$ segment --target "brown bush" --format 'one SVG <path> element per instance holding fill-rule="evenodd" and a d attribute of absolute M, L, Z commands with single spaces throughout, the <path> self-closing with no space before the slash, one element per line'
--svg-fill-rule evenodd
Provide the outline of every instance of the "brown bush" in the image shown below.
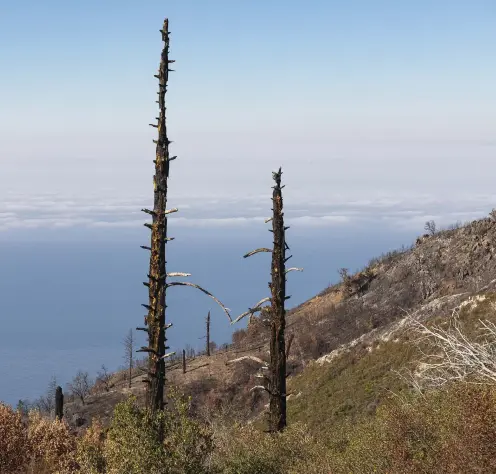
<path fill-rule="evenodd" d="M 27 460 L 28 444 L 27 435 L 24 426 L 22 422 L 21 413 L 13 411 L 11 407 L 4 404 L 0 403 L 0 472 L 3 473 L 15 472 L 25 466 Z"/>
<path fill-rule="evenodd" d="M 232 335 L 232 343 L 236 345 L 240 345 L 246 337 L 247 335 L 247 330 L 245 329 L 237 329 Z"/>
<path fill-rule="evenodd" d="M 66 473 L 73 472 L 77 466 L 75 461 L 76 449 L 76 438 L 71 432 L 66 422 L 57 419 L 52 421 L 42 417 L 36 410 L 29 413 L 29 420 L 27 432 L 31 455 L 33 472 L 40 473 L 44 472 L 57 473 Z"/>
<path fill-rule="evenodd" d="M 429 393 L 424 397 L 417 397 L 400 402 L 396 400 L 378 409 L 376 418 L 358 427 L 347 427 L 341 455 L 335 456 L 335 472 L 367 473 L 372 472 L 430 473 L 454 474 L 462 472 L 467 473 L 477 473 L 496 472 L 496 387 L 487 387 L 461 384 L 442 391 Z"/>

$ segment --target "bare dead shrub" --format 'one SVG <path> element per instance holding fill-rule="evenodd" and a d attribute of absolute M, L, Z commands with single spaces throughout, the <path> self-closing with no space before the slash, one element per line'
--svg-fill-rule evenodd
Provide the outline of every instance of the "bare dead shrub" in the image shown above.
<path fill-rule="evenodd" d="M 46 392 L 33 402 L 34 407 L 42 413 L 48 415 L 49 415 L 54 411 L 55 407 L 55 394 L 57 383 L 55 376 L 52 376 L 48 385 Z"/>
<path fill-rule="evenodd" d="M 109 392 L 113 386 L 112 381 L 112 374 L 110 373 L 105 365 L 102 365 L 100 370 L 97 375 L 93 391 L 97 393 L 105 392 Z"/>
<path fill-rule="evenodd" d="M 135 344 L 136 346 L 133 330 L 129 328 L 129 331 L 123 341 L 124 351 L 124 356 L 123 356 L 128 372 L 128 387 L 131 388 L 133 372 L 134 364 L 134 358 Z"/>
<path fill-rule="evenodd" d="M 477 340 L 465 335 L 455 313 L 451 319 L 449 327 L 445 329 L 439 326 L 427 326 L 411 318 L 412 325 L 418 336 L 418 343 L 427 342 L 430 347 L 429 352 L 426 353 L 417 370 L 415 376 L 420 386 L 431 388 L 440 387 L 455 381 L 469 381 L 496 385 L 496 325 L 490 321 L 479 321 L 479 327 L 482 337 Z"/>
<path fill-rule="evenodd" d="M 88 372 L 78 371 L 78 372 L 71 382 L 68 384 L 68 388 L 73 395 L 81 400 L 81 401 L 84 406 L 86 397 L 90 394 L 91 387 L 92 383 Z"/>
<path fill-rule="evenodd" d="M 430 220 L 425 223 L 424 230 L 425 230 L 431 235 L 435 235 L 437 231 L 437 228 L 436 224 L 434 220 Z"/>

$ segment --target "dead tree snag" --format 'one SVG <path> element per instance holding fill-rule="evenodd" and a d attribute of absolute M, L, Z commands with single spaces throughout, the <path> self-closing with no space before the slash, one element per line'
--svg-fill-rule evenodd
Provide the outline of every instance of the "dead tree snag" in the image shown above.
<path fill-rule="evenodd" d="M 151 246 L 147 248 L 150 252 L 149 282 L 145 283 L 149 290 L 149 304 L 144 306 L 148 311 L 145 320 L 145 324 L 148 328 L 148 335 L 149 347 L 140 350 L 149 353 L 146 404 L 153 413 L 164 408 L 165 362 L 163 356 L 165 354 L 166 342 L 165 315 L 166 303 L 165 299 L 166 285 L 166 261 L 167 213 L 167 190 L 170 160 L 169 153 L 169 146 L 170 142 L 167 135 L 165 96 L 167 86 L 170 60 L 169 59 L 169 39 L 168 22 L 166 18 L 161 31 L 164 44 L 162 52 L 158 77 L 159 83 L 158 102 L 160 110 L 158 120 L 158 125 L 150 124 L 158 129 L 158 139 L 156 145 L 156 151 L 154 183 L 154 206 L 153 211 L 143 208 L 143 212 L 152 215 L 152 224 L 145 224 L 151 231 Z"/>
<path fill-rule="evenodd" d="M 56 387 L 55 396 L 55 415 L 56 419 L 61 420 L 62 420 L 63 416 L 63 408 L 64 398 L 62 390 L 63 389 L 59 386 Z"/>
<path fill-rule="evenodd" d="M 281 180 L 282 172 L 279 168 L 279 172 L 272 174 L 275 181 L 272 200 L 273 204 L 272 233 L 274 237 L 272 255 L 271 274 L 272 280 L 269 286 L 271 293 L 271 324 L 269 384 L 270 403 L 269 408 L 269 431 L 274 432 L 283 430 L 286 425 L 286 363 L 285 340 L 285 322 L 286 278 L 285 264 L 286 260 L 285 253 L 286 249 L 285 234 Z"/>
<path fill-rule="evenodd" d="M 284 226 L 284 220 L 282 190 L 281 181 L 282 169 L 272 174 L 274 181 L 272 200 L 272 206 L 273 216 L 264 222 L 272 222 L 273 244 L 272 250 L 265 248 L 260 248 L 245 254 L 244 258 L 263 252 L 268 252 L 272 254 L 271 272 L 271 281 L 268 286 L 271 291 L 271 297 L 262 299 L 252 308 L 235 319 L 233 323 L 238 322 L 246 316 L 252 317 L 254 314 L 268 309 L 271 330 L 270 343 L 270 360 L 267 367 L 262 365 L 261 369 L 267 369 L 268 375 L 261 373 L 256 376 L 264 380 L 264 385 L 257 385 L 253 390 L 262 389 L 268 392 L 270 398 L 269 405 L 269 432 L 275 432 L 282 431 L 286 425 L 286 359 L 293 339 L 289 339 L 287 349 L 285 342 L 285 301 L 290 298 L 286 294 L 286 274 L 291 271 L 302 271 L 301 268 L 292 267 L 286 270 L 285 264 L 292 256 L 286 257 L 286 252 L 289 248 L 286 242 L 285 233 L 288 228 Z M 269 300 L 271 304 L 269 309 L 263 306 Z"/>
<path fill-rule="evenodd" d="M 168 155 L 170 142 L 167 133 L 165 95 L 167 91 L 168 75 L 170 71 L 169 67 L 174 61 L 169 59 L 169 38 L 168 19 L 165 19 L 161 33 L 164 44 L 158 74 L 154 76 L 159 80 L 158 102 L 159 112 L 156 124 L 149 124 L 159 131 L 156 142 L 155 172 L 153 180 L 154 186 L 154 203 L 153 210 L 147 209 L 141 210 L 152 217 L 152 223 L 144 223 L 151 231 L 151 246 L 142 246 L 143 249 L 150 251 L 150 259 L 148 279 L 144 284 L 149 290 L 149 299 L 148 304 L 143 304 L 147 311 L 144 322 L 145 327 L 136 329 L 146 331 L 148 335 L 148 347 L 143 347 L 137 352 L 144 352 L 148 354 L 148 369 L 145 381 L 147 385 L 146 406 L 153 413 L 164 409 L 165 365 L 165 359 L 174 353 L 166 353 L 166 329 L 171 325 L 166 323 L 166 289 L 172 286 L 189 286 L 199 289 L 217 302 L 231 320 L 229 312 L 221 302 L 206 290 L 193 283 L 175 282 L 167 282 L 168 277 L 185 277 L 191 274 L 180 272 L 166 273 L 166 244 L 174 239 L 167 236 L 167 223 L 168 215 L 178 212 L 177 208 L 167 209 L 167 195 L 170 162 L 177 157 Z"/>

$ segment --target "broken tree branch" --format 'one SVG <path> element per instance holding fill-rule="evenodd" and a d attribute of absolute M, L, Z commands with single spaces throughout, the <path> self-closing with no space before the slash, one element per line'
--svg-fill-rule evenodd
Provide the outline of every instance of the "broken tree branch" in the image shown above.
<path fill-rule="evenodd" d="M 246 355 L 239 358 L 228 361 L 226 361 L 226 365 L 229 365 L 233 363 L 239 362 L 245 360 L 251 360 L 256 362 L 264 366 L 267 366 L 267 362 L 266 362 L 259 358 L 255 356 L 250 355 Z"/>
<path fill-rule="evenodd" d="M 177 353 L 175 352 L 172 352 L 168 353 L 162 356 L 161 359 L 165 359 L 173 356 Z"/>
<path fill-rule="evenodd" d="M 250 393 L 251 392 L 255 390 L 262 390 L 266 391 L 270 393 L 268 389 L 264 386 L 260 385 L 258 385 L 253 387 L 250 389 Z"/>
<path fill-rule="evenodd" d="M 247 258 L 256 254 L 259 253 L 267 252 L 270 253 L 273 251 L 267 248 L 259 248 L 250 252 L 249 252 L 243 256 L 243 258 Z"/>
<path fill-rule="evenodd" d="M 249 308 L 248 311 L 247 311 L 243 313 L 230 323 L 233 324 L 239 322 L 240 320 L 249 315 L 253 315 L 253 314 L 262 310 L 262 306 L 261 305 L 265 303 L 270 301 L 270 297 L 266 297 L 258 302 L 253 308 Z"/>
<path fill-rule="evenodd" d="M 198 285 L 193 283 L 187 282 L 171 282 L 166 284 L 167 287 L 176 286 L 189 286 L 197 289 L 201 291 L 205 294 L 213 299 L 222 309 L 229 319 L 231 322 L 232 320 L 231 316 L 229 312 L 229 311 L 222 302 L 211 293 Z"/>
<path fill-rule="evenodd" d="M 303 272 L 303 268 L 293 267 L 290 268 L 286 270 L 285 271 L 286 274 L 293 271 Z"/>

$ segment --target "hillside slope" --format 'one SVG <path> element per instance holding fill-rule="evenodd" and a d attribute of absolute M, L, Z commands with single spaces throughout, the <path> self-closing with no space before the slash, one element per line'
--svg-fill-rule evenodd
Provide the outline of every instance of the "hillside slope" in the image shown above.
<path fill-rule="evenodd" d="M 423 320 L 448 318 L 455 307 L 476 293 L 485 293 L 491 301 L 496 271 L 495 247 L 496 224 L 491 218 L 471 222 L 462 227 L 419 238 L 411 248 L 386 254 L 374 260 L 362 271 L 325 290 L 310 300 L 288 312 L 287 336 L 294 335 L 288 362 L 290 396 L 288 402 L 289 420 L 303 420 L 316 425 L 330 424 L 341 418 L 372 413 L 380 402 L 405 385 L 396 372 L 412 363 L 417 349 L 411 342 L 404 318 L 408 314 Z M 214 352 L 211 357 L 202 356 L 188 361 L 186 375 L 179 366 L 168 368 L 168 381 L 192 396 L 193 405 L 198 411 L 211 413 L 222 408 L 236 411 L 237 417 L 247 420 L 259 419 L 267 401 L 264 395 L 250 389 L 258 383 L 255 375 L 259 364 L 248 359 L 233 363 L 228 362 L 244 356 L 253 356 L 268 360 L 268 329 L 260 318 L 254 318 L 249 327 L 235 333 L 232 344 L 227 350 Z M 84 406 L 74 403 L 67 404 L 68 419 L 86 425 L 94 415 L 107 419 L 114 405 L 131 393 L 142 398 L 144 387 L 140 371 L 136 369 L 130 390 L 121 373 L 115 375 L 113 388 L 108 392 L 92 395 Z M 490 313 L 487 304 L 481 307 Z M 473 319 L 467 311 L 467 321 Z"/>

